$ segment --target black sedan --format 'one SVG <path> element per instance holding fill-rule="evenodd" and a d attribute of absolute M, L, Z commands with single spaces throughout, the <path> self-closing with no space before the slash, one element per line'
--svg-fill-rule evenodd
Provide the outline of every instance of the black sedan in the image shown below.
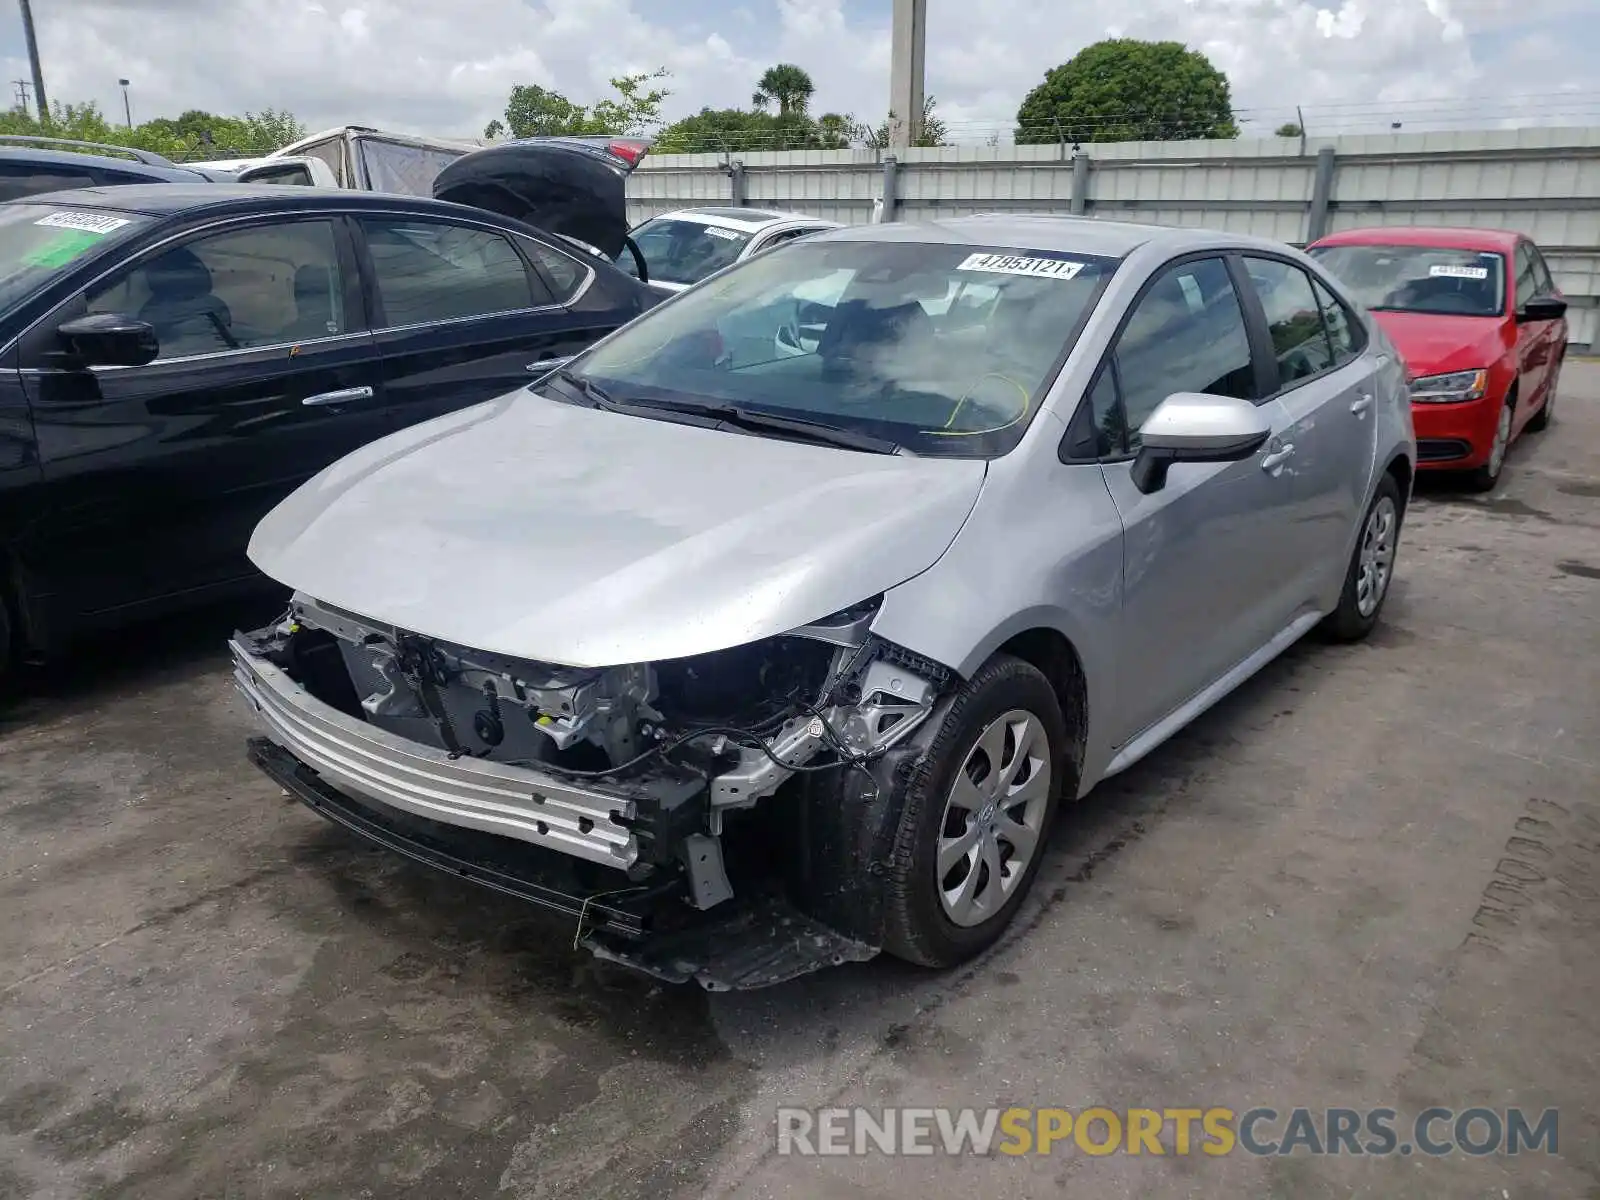
<path fill-rule="evenodd" d="M 660 297 L 609 262 L 552 233 L 481 207 L 352 191 L 170 183 L 59 192 L 0 205 L 0 670 L 19 653 L 46 653 L 74 635 L 260 585 L 243 552 L 256 521 L 296 486 L 358 446 L 398 429 L 515 389 L 638 314 Z"/>

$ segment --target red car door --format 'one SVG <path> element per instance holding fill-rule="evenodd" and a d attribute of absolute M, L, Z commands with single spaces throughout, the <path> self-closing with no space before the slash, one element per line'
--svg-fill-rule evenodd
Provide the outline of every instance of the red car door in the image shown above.
<path fill-rule="evenodd" d="M 1519 396 L 1517 423 L 1519 427 L 1542 405 L 1555 360 L 1556 340 L 1565 323 L 1561 321 L 1523 321 L 1518 318 L 1529 301 L 1553 288 L 1547 271 L 1541 273 L 1531 242 L 1519 239 L 1515 253 L 1515 283 L 1513 319 L 1516 323 L 1516 339 L 1518 363 Z"/>

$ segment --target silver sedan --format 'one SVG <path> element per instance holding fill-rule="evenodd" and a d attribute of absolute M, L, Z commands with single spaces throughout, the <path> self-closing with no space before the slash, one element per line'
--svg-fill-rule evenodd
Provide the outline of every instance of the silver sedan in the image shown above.
<path fill-rule="evenodd" d="M 974 217 L 830 230 L 752 259 L 666 301 L 526 390 L 394 435 L 333 466 L 274 511 L 254 534 L 252 560 L 297 594 L 284 621 L 234 640 L 240 685 L 264 721 L 255 761 L 311 805 L 384 843 L 575 916 L 590 947 L 666 977 L 745 988 L 880 950 L 936 967 L 967 960 L 1001 935 L 1034 879 L 1056 807 L 1132 765 L 1314 628 L 1337 640 L 1363 638 L 1380 618 L 1411 488 L 1416 449 L 1402 365 L 1383 332 L 1318 264 L 1286 245 L 1225 234 L 1053 217 Z"/>

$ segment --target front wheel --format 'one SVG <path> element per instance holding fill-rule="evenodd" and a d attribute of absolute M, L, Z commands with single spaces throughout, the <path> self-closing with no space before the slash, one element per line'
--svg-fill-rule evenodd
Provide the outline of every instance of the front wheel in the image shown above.
<path fill-rule="evenodd" d="M 973 957 L 999 939 L 1036 877 L 1059 796 L 1077 793 L 1077 773 L 1067 751 L 1066 724 L 1054 689 L 1042 673 L 1023 660 L 1001 655 L 991 660 L 956 694 L 908 784 L 886 881 L 885 950 L 905 960 L 930 967 L 950 967 Z"/>
<path fill-rule="evenodd" d="M 1512 439 L 1514 409 L 1512 400 L 1509 396 L 1500 410 L 1488 460 L 1481 466 L 1469 473 L 1467 479 L 1468 488 L 1476 492 L 1489 492 L 1498 483 Z"/>
<path fill-rule="evenodd" d="M 1349 642 L 1365 638 L 1376 624 L 1392 580 L 1402 521 L 1403 503 L 1397 482 L 1392 475 L 1385 473 L 1364 516 L 1360 535 L 1350 562 L 1338 606 L 1323 622 L 1324 631 L 1335 640 Z"/>

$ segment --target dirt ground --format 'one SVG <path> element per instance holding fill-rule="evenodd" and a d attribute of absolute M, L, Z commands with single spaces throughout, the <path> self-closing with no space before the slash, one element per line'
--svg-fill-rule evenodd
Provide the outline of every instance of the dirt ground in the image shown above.
<path fill-rule="evenodd" d="M 1092 1195 L 1096 1197 L 1600 1197 L 1600 419 L 1600 364 L 1568 364 L 1556 423 L 1516 447 L 1502 489 L 1486 499 L 1425 487 L 1410 514 L 1386 622 L 1366 645 L 1300 647 L 1144 763 L 1063 815 L 1031 905 L 1005 943 L 974 968 L 937 976 L 881 960 L 758 993 L 712 996 L 603 968 L 570 947 L 571 930 L 510 902 L 366 848 L 282 795 L 243 760 L 246 724 L 220 646 L 235 613 L 139 634 L 121 662 L 81 661 L 0 718 L 0 1197 L 80 1198 L 877 1197 Z M 777 1106 L 878 1105 L 1333 1106 L 1559 1108 L 1560 1155 L 1466 1157 L 1051 1156 L 795 1158 L 773 1152 Z"/>

